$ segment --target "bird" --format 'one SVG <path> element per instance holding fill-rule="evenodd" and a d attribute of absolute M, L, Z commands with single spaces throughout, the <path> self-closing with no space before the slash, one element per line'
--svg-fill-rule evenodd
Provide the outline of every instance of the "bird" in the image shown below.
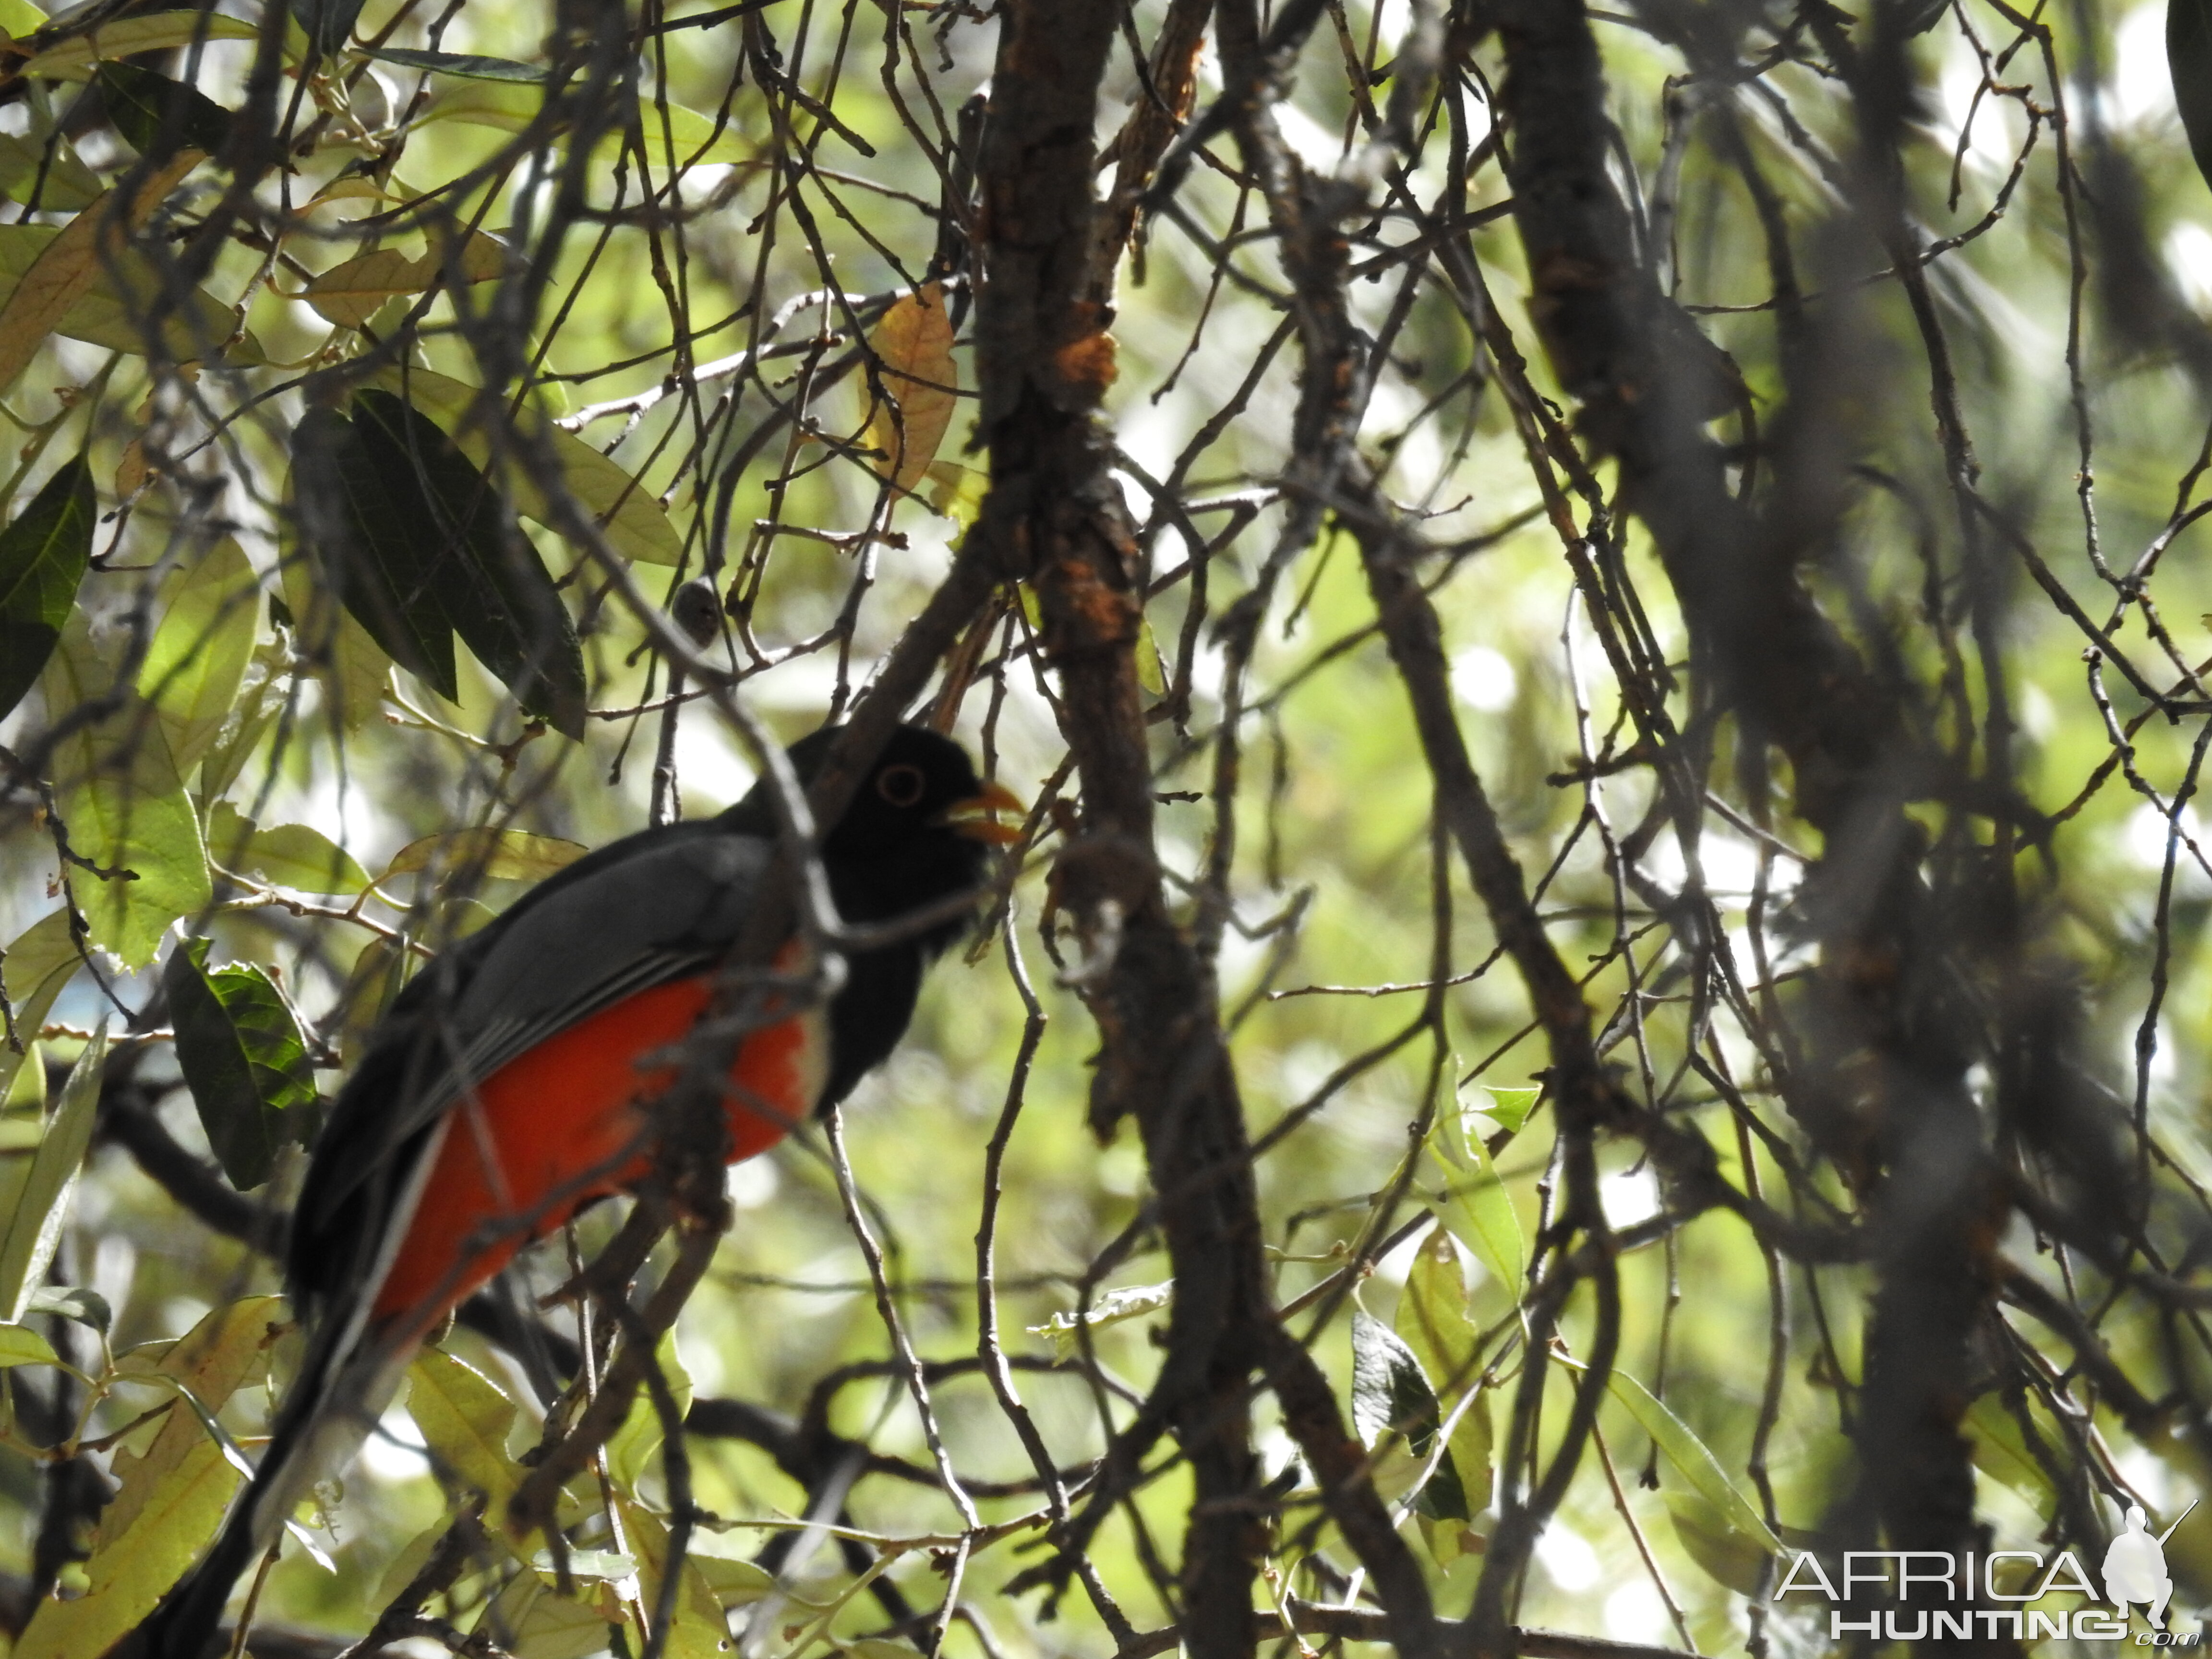
<path fill-rule="evenodd" d="M 330 1111 L 293 1209 L 283 1261 L 287 1294 L 308 1334 L 305 1358 L 277 1413 L 265 1452 L 213 1545 L 142 1628 L 136 1649 L 153 1659 L 204 1659 L 235 1583 L 317 1480 L 337 1472 L 382 1414 L 415 1352 L 470 1293 L 588 1204 L 633 1187 L 650 1169 L 648 1108 L 679 1073 L 674 1050 L 716 999 L 719 969 L 751 918 L 778 849 L 776 824 L 765 779 L 724 813 L 636 831 L 588 854 L 538 884 L 479 932 L 441 951 L 394 1000 Z M 811 1115 L 833 1107 L 893 1050 L 910 1020 L 925 969 L 972 922 L 957 896 L 980 891 L 994 848 L 1018 839 L 1021 802 L 1000 784 L 982 782 L 958 743 L 931 729 L 896 727 L 848 807 L 818 838 L 820 860 L 840 919 L 854 925 L 920 916 L 915 932 L 847 955 L 842 985 L 824 1001 L 775 1019 L 742 1038 L 724 1094 L 732 1163 L 764 1151 Z M 802 781 L 817 775 L 838 728 L 825 726 L 792 745 L 789 760 Z M 795 938 L 777 961 L 793 965 Z"/>

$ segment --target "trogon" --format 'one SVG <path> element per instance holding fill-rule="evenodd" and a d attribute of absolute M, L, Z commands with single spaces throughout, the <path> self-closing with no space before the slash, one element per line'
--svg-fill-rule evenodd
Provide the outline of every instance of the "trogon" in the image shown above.
<path fill-rule="evenodd" d="M 650 1167 L 648 1108 L 677 1077 L 684 1039 L 715 999 L 719 969 L 745 928 L 777 853 L 775 825 L 764 783 L 720 816 L 646 830 L 595 851 L 538 884 L 481 931 L 441 952 L 393 1001 L 319 1136 L 293 1214 L 284 1264 L 288 1294 L 307 1330 L 307 1357 L 279 1411 L 267 1449 L 213 1547 L 141 1631 L 153 1659 L 204 1659 L 234 1583 L 316 1480 L 334 1472 L 375 1424 L 422 1339 L 526 1244 L 558 1229 L 586 1204 L 633 1186 Z M 896 731 L 842 817 L 820 836 L 820 857 L 839 915 L 848 923 L 890 923 L 979 888 L 993 845 L 1013 840 L 1020 803 L 999 785 L 984 786 L 957 742 L 910 726 Z M 847 956 L 844 983 L 824 1004 L 798 1010 L 744 1036 L 724 1091 L 732 1161 L 763 1152 L 810 1115 L 835 1104 L 893 1049 L 909 1021 L 924 969 L 969 921 L 957 906 L 909 936 Z M 818 772 L 836 730 L 825 727 L 793 745 L 790 759 L 803 781 Z"/>

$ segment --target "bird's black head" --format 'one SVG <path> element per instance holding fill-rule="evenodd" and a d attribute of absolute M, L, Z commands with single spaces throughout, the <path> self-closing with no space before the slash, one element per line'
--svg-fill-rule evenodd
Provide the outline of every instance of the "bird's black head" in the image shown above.
<path fill-rule="evenodd" d="M 921 726 L 896 728 L 843 813 L 823 835 L 822 851 L 840 911 L 850 922 L 884 921 L 981 884 L 992 847 L 1015 838 L 1021 803 L 1001 787 L 983 785 L 966 752 L 954 740 Z M 839 728 L 824 727 L 798 741 L 789 750 L 794 769 L 804 782 L 817 775 Z M 960 929 L 957 921 L 925 936 L 926 949 L 940 950 Z M 766 808 L 764 784 L 749 794 L 747 804 Z"/>

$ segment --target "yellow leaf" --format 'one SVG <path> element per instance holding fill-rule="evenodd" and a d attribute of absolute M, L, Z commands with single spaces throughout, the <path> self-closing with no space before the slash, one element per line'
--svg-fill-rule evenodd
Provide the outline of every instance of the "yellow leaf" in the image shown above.
<path fill-rule="evenodd" d="M 189 47 L 197 41 L 224 39 L 250 40 L 258 39 L 258 26 L 249 21 L 203 10 L 173 10 L 125 19 L 102 26 L 61 43 L 22 64 L 19 75 L 60 80 L 89 80 L 100 61 L 126 58 L 136 54 Z"/>
<path fill-rule="evenodd" d="M 979 517 L 989 482 L 988 471 L 942 459 L 932 462 L 926 471 L 932 485 L 924 496 L 932 510 L 965 528 L 971 527 Z"/>
<path fill-rule="evenodd" d="M 233 364 L 265 362 L 265 352 L 250 330 L 234 344 L 228 343 L 236 322 L 233 309 L 202 288 L 191 289 L 178 304 L 167 275 L 150 258 L 137 249 L 124 249 L 112 264 L 102 259 L 90 283 L 54 326 L 55 333 L 138 356 L 147 354 L 153 301 L 159 295 L 171 308 L 160 334 L 164 349 L 184 363 L 218 353 Z M 63 228 L 40 224 L 0 225 L 0 301 L 7 299 L 63 232 Z"/>
<path fill-rule="evenodd" d="M 953 331 L 945 307 L 941 285 L 932 283 L 893 303 L 869 334 L 869 347 L 880 363 L 880 380 L 885 398 L 872 410 L 868 427 L 868 444 L 888 458 L 878 466 L 900 490 L 910 490 L 930 468 L 951 422 L 958 377 L 952 353 Z"/>
<path fill-rule="evenodd" d="M 487 1516 L 501 1514 L 522 1474 L 507 1450 L 507 1437 L 518 1414 L 515 1404 L 479 1372 L 434 1347 L 423 1350 L 410 1367 L 408 1407 L 443 1477 L 485 1493 Z"/>
<path fill-rule="evenodd" d="M 140 223 L 204 157 L 200 151 L 186 149 L 152 173 L 136 197 L 119 200 L 115 191 L 107 191 L 61 228 L 0 307 L 0 392 L 13 386 L 45 341 L 94 285 L 106 263 L 125 253 L 125 231 Z"/>
<path fill-rule="evenodd" d="M 434 268 L 427 273 L 419 261 L 395 248 L 376 249 L 346 260 L 313 278 L 301 295 L 325 319 L 341 326 L 357 329 L 367 324 L 383 303 L 395 295 L 420 294 L 434 274 Z"/>
<path fill-rule="evenodd" d="M 422 871 L 437 862 L 449 870 L 466 869 L 490 879 L 540 880 L 583 856 L 587 849 L 575 842 L 514 830 L 483 828 L 464 830 L 423 837 L 403 848 L 392 860 L 378 880 Z"/>
<path fill-rule="evenodd" d="M 15 1659 L 73 1659 L 105 1651 L 125 1632 L 137 1625 L 191 1565 L 220 1522 L 242 1477 L 193 1411 L 179 1403 L 143 1455 L 118 1451 L 112 1468 L 121 1484 L 115 1498 L 101 1513 L 86 1566 L 87 1592 L 75 1601 L 44 1601 L 15 1648 Z M 283 1314 L 280 1298 L 262 1296 L 214 1310 L 164 1355 L 157 1370 L 182 1385 L 209 1412 L 217 1411 L 255 1368 Z"/>
<path fill-rule="evenodd" d="M 394 297 L 423 293 L 448 276 L 444 249 L 434 248 L 421 258 L 412 258 L 386 247 L 361 254 L 321 273 L 309 283 L 301 295 L 325 320 L 356 330 L 368 325 L 385 302 Z M 507 273 L 511 263 L 508 249 L 496 239 L 481 232 L 467 233 L 454 259 L 463 281 L 471 283 L 495 280 Z"/>

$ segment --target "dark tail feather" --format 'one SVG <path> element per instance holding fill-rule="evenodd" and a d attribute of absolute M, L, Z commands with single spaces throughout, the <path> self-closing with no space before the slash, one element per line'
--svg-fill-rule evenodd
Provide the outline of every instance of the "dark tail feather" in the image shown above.
<path fill-rule="evenodd" d="M 364 1352 L 355 1349 L 359 1333 L 332 1321 L 312 1345 L 299 1376 L 286 1395 L 257 1472 L 234 1506 L 213 1546 L 148 1619 L 113 1649 L 108 1659 L 210 1659 L 227 1605 L 239 1579 L 279 1536 L 284 1522 L 319 1477 L 348 1462 L 392 1397 L 407 1353 L 373 1344 Z M 338 1356 L 345 1350 L 356 1350 L 343 1363 Z"/>
<path fill-rule="evenodd" d="M 228 1650 L 220 1638 L 222 1616 L 234 1587 L 258 1555 L 252 1487 L 232 1512 L 212 1548 L 176 1587 L 153 1615 L 117 1648 L 111 1659 L 204 1659 Z"/>

